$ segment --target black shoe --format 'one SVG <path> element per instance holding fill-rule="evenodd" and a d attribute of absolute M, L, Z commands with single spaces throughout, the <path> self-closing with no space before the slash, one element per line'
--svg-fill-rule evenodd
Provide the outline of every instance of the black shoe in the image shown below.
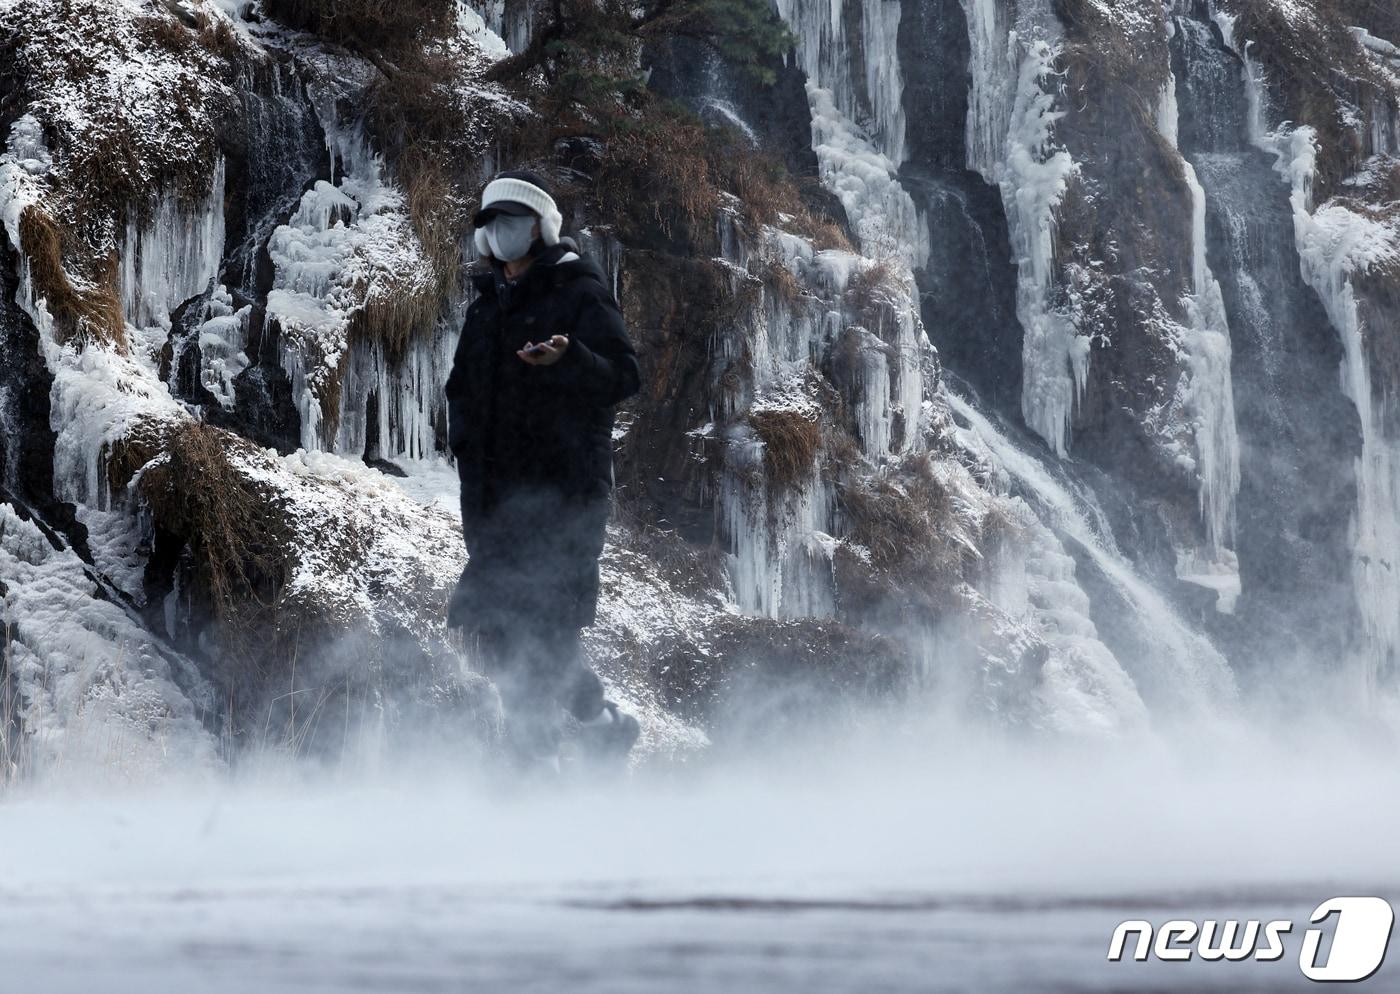
<path fill-rule="evenodd" d="M 613 701 L 604 701 L 602 712 L 592 721 L 578 723 L 573 742 L 580 760 L 602 766 L 625 765 L 627 757 L 639 736 L 640 726 L 635 718 L 620 711 Z"/>

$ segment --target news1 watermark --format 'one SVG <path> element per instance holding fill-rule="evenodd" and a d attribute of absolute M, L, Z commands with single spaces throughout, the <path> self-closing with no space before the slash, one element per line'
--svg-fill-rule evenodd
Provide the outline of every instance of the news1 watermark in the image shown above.
<path fill-rule="evenodd" d="M 1138 962 L 1154 958 L 1163 962 L 1214 961 L 1276 961 L 1287 955 L 1294 936 L 1302 935 L 1297 954 L 1299 968 L 1307 979 L 1322 983 L 1356 983 L 1372 977 L 1384 962 L 1394 924 L 1394 912 L 1389 902 L 1377 896 L 1333 897 L 1319 904 L 1310 916 L 1310 925 L 1330 924 L 1331 946 L 1323 947 L 1328 930 L 1321 927 L 1296 927 L 1294 921 L 1172 920 L 1155 927 L 1146 920 L 1127 920 L 1117 926 L 1109 944 L 1108 961 L 1120 962 L 1127 956 Z"/>

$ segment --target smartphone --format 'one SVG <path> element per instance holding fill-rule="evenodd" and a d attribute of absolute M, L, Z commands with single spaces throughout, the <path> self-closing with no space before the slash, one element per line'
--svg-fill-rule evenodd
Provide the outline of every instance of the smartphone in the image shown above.
<path fill-rule="evenodd" d="M 548 342 L 536 344 L 524 350 L 526 355 L 535 356 L 541 356 L 547 354 L 550 350 L 550 346 Z"/>

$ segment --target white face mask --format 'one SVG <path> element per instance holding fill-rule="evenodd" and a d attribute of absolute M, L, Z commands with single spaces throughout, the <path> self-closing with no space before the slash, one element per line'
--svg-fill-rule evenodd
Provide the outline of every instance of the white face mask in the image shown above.
<path fill-rule="evenodd" d="M 526 256 L 534 239 L 532 230 L 537 218 L 533 215 L 519 215 L 497 214 L 484 227 L 485 236 L 493 257 L 501 261 L 516 261 Z"/>

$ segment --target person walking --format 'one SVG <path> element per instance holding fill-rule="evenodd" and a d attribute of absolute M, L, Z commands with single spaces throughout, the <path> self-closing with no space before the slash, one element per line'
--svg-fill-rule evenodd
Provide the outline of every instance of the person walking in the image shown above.
<path fill-rule="evenodd" d="M 462 524 L 469 560 L 449 603 L 448 624 L 463 631 L 501 695 L 507 748 L 520 764 L 557 766 L 565 711 L 578 722 L 577 740 L 583 753 L 598 759 L 625 757 L 638 736 L 638 723 L 605 698 L 601 682 L 584 659 L 580 631 L 595 621 L 601 555 L 613 492 L 612 439 L 615 406 L 641 388 L 638 363 L 621 312 L 601 269 L 561 233 L 562 217 L 544 181 L 531 171 L 503 171 L 486 184 L 474 221 L 474 242 L 485 266 L 470 276 L 478 294 L 467 311 L 447 384 L 449 443 L 460 476 Z"/>

